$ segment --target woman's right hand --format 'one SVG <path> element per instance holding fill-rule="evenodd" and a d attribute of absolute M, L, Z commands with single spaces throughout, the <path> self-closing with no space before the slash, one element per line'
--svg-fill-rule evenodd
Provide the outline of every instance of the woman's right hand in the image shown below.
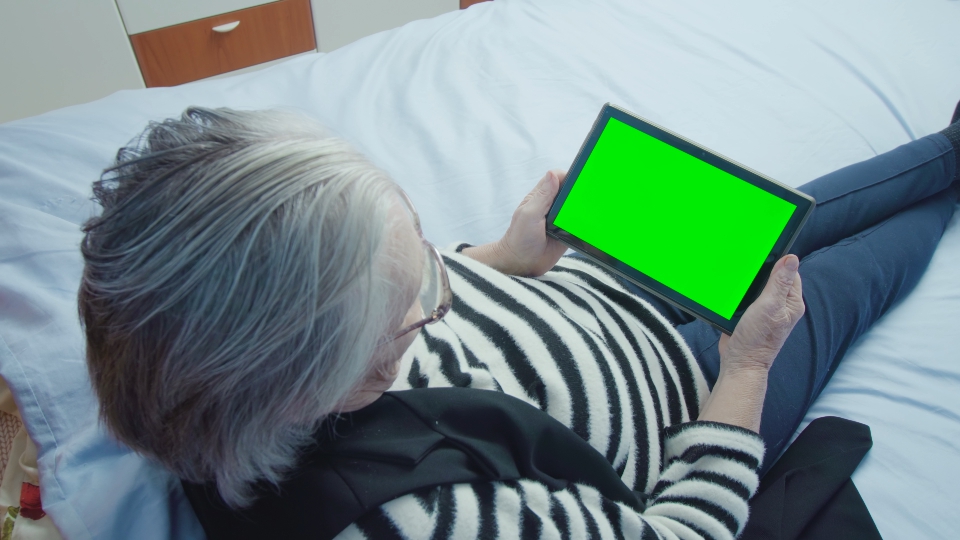
<path fill-rule="evenodd" d="M 522 201 L 514 213 L 507 231 L 499 241 L 463 250 L 463 254 L 496 269 L 505 274 L 521 276 L 537 277 L 552 269 L 568 248 L 559 241 L 546 235 L 546 215 L 555 198 L 567 174 L 561 170 L 553 170 L 548 172 Z"/>
<path fill-rule="evenodd" d="M 758 298 L 749 306 L 731 336 L 722 335 L 719 344 L 721 360 L 721 369 L 740 369 L 769 370 L 779 351 L 796 324 L 803 315 L 805 308 L 802 297 L 802 283 L 798 272 L 799 260 L 795 255 L 787 255 L 779 260 L 773 267 L 770 277 Z"/>

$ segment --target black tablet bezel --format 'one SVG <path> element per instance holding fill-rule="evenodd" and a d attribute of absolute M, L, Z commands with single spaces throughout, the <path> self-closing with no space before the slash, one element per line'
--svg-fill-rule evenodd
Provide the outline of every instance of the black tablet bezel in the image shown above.
<path fill-rule="evenodd" d="M 660 126 L 613 105 L 607 102 L 602 109 L 569 170 L 566 178 L 546 217 L 546 233 L 646 290 L 720 329 L 727 334 L 731 334 L 747 308 L 759 294 L 766 282 L 773 265 L 788 251 L 808 218 L 816 203 L 813 198 L 746 167 Z M 793 204 L 797 207 L 732 317 L 727 319 L 596 248 L 554 224 L 559 211 L 570 192 L 610 118 L 616 119 L 711 165 Z"/>

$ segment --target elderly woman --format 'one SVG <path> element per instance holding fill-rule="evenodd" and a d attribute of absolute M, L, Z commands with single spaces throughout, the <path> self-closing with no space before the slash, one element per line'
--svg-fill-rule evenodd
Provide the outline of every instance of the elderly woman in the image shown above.
<path fill-rule="evenodd" d="M 545 236 L 544 216 L 564 177 L 550 171 L 521 203 L 501 241 L 440 253 L 422 237 L 416 210 L 398 186 L 345 143 L 303 120 L 284 114 L 191 108 L 179 118 L 150 125 L 93 187 L 104 211 L 85 225 L 80 311 L 87 335 L 90 372 L 107 426 L 118 439 L 178 474 L 209 536 L 279 536 L 278 530 L 310 537 L 631 537 L 732 538 L 743 529 L 760 472 L 776 458 L 851 343 L 918 282 L 956 205 L 960 124 L 803 186 L 819 203 L 792 252 L 777 263 L 764 290 L 729 338 L 581 257 L 563 257 L 564 246 Z M 428 396 L 421 406 L 430 407 L 463 396 L 464 429 L 482 429 L 487 410 L 508 409 L 486 439 L 467 449 L 437 424 L 438 441 L 425 451 L 479 463 L 506 446 L 519 474 L 477 472 L 472 481 L 431 480 L 436 470 L 398 462 L 390 471 L 416 470 L 415 488 L 384 501 L 368 494 L 396 480 L 364 469 L 380 463 L 363 453 L 418 448 L 420 433 L 375 426 L 377 420 L 417 406 L 407 395 Z M 364 465 L 348 473 L 326 459 L 338 451 Z M 565 479 L 539 473 L 537 467 L 552 460 L 552 470 L 574 471 Z M 344 498 L 358 501 L 363 514 L 342 513 Z M 578 468 L 596 468 L 597 459 L 608 472 L 579 475 Z M 499 396 L 472 414 L 478 396 Z M 590 480 L 613 474 L 613 484 Z M 566 436 L 575 442 L 544 446 Z"/>

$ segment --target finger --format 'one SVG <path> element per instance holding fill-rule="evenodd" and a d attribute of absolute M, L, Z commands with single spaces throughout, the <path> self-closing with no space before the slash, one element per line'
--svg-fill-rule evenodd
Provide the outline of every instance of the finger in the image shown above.
<path fill-rule="evenodd" d="M 530 193 L 525 201 L 525 206 L 529 206 L 532 215 L 540 217 L 546 214 L 557 195 L 561 181 L 559 175 L 554 171 L 548 171 L 541 179 Z"/>
<path fill-rule="evenodd" d="M 802 280 L 800 275 L 798 274 L 788 295 L 786 304 L 793 317 L 797 320 L 805 314 L 805 306 L 802 295 Z"/>
<path fill-rule="evenodd" d="M 790 293 L 798 276 L 799 259 L 794 255 L 790 254 L 777 261 L 772 270 L 770 276 L 764 289 L 763 294 L 772 295 L 776 298 L 785 300 Z"/>
<path fill-rule="evenodd" d="M 537 184 L 537 195 L 544 197 L 549 196 L 554 189 L 553 188 L 560 185 L 560 181 L 557 176 L 553 171 L 547 171 L 547 174 L 544 175 Z"/>
<path fill-rule="evenodd" d="M 538 195 L 551 201 L 555 198 L 557 193 L 558 193 L 561 182 L 560 176 L 558 175 L 556 171 L 550 170 L 542 179 L 538 186 Z"/>
<path fill-rule="evenodd" d="M 802 279 L 799 273 L 797 273 L 795 280 L 788 296 L 792 298 L 794 297 L 799 299 L 802 298 Z"/>
<path fill-rule="evenodd" d="M 567 175 L 567 171 L 560 169 L 552 169 L 550 172 L 554 173 L 557 177 L 559 180 L 561 185 L 565 180 Z"/>

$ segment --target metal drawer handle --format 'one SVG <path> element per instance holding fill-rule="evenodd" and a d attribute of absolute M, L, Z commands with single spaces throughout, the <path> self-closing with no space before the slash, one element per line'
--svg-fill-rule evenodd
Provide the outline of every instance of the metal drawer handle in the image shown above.
<path fill-rule="evenodd" d="M 235 22 L 228 23 L 221 25 L 213 27 L 212 30 L 219 33 L 227 33 L 237 28 L 241 21 L 233 21 Z"/>

